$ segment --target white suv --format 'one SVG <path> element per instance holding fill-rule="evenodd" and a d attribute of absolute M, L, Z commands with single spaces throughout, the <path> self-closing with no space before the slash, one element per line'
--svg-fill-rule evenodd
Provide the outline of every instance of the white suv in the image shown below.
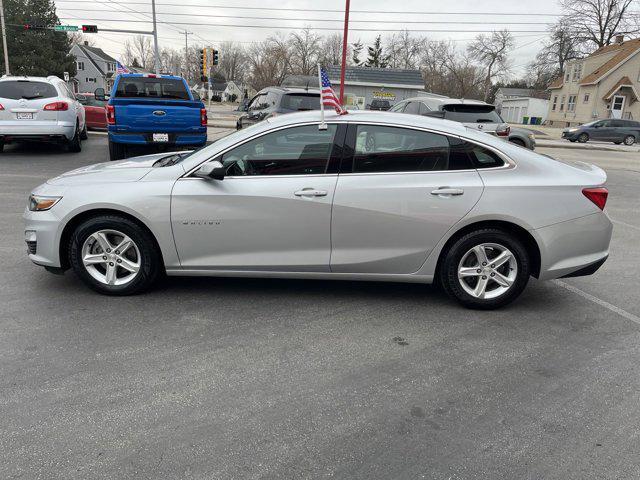
<path fill-rule="evenodd" d="M 22 141 L 46 141 L 66 144 L 70 152 L 79 152 L 81 148 L 81 139 L 87 139 L 84 109 L 65 82 L 56 76 L 42 77 L 31 77 L 3 76 L 0 80 L 0 152 L 7 143 Z"/>

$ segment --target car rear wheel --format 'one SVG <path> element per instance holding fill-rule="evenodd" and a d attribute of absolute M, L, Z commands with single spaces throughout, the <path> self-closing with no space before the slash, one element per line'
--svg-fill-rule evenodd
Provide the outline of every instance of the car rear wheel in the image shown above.
<path fill-rule="evenodd" d="M 109 148 L 110 160 L 113 161 L 124 159 L 126 155 L 126 147 L 122 144 L 109 141 Z"/>
<path fill-rule="evenodd" d="M 76 122 L 76 126 L 73 138 L 72 139 L 68 141 L 68 150 L 71 152 L 76 153 L 81 152 L 82 147 L 81 144 L 81 134 L 79 128 L 79 126 Z"/>
<path fill-rule="evenodd" d="M 91 288 L 100 293 L 111 295 L 128 295 L 140 292 L 150 287 L 162 272 L 161 258 L 154 241 L 150 234 L 134 222 L 126 218 L 113 215 L 105 215 L 91 218 L 80 225 L 72 235 L 69 251 L 69 260 L 76 274 Z"/>
<path fill-rule="evenodd" d="M 81 140 L 87 140 L 88 138 L 87 127 L 86 122 L 83 129 L 81 132 L 80 136 Z"/>
<path fill-rule="evenodd" d="M 530 274 L 530 266 L 529 257 L 523 243 L 515 236 L 499 229 L 479 229 L 463 236 L 453 243 L 443 258 L 439 270 L 439 280 L 446 293 L 467 308 L 480 309 L 493 309 L 501 307 L 515 300 L 522 292 L 527 285 Z"/>
<path fill-rule="evenodd" d="M 625 145 L 630 146 L 634 144 L 636 140 L 634 136 L 632 135 L 628 135 L 624 138 L 623 142 Z"/>
<path fill-rule="evenodd" d="M 589 139 L 589 135 L 586 133 L 581 133 L 577 138 L 578 142 L 582 143 L 586 143 Z"/>
<path fill-rule="evenodd" d="M 508 141 L 514 144 L 518 145 L 522 147 L 525 147 L 525 143 L 523 140 L 516 138 L 512 139 L 511 139 Z"/>

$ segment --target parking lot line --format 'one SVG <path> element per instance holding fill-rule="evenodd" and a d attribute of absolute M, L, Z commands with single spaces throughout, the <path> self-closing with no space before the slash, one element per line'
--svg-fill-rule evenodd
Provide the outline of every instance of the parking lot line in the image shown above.
<path fill-rule="evenodd" d="M 621 316 L 639 325 L 640 325 L 640 317 L 626 311 L 608 302 L 586 292 L 578 288 L 568 284 L 560 280 L 552 280 L 552 282 L 576 294 Z"/>

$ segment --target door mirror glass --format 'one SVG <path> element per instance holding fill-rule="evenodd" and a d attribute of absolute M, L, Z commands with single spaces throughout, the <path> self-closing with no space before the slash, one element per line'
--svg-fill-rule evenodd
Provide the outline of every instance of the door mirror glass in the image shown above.
<path fill-rule="evenodd" d="M 96 88 L 94 92 L 95 99 L 101 101 L 106 101 L 107 99 L 107 95 L 105 92 L 104 88 Z"/>
<path fill-rule="evenodd" d="M 220 161 L 213 161 L 203 164 L 199 169 L 194 172 L 194 176 L 207 179 L 223 180 L 225 175 L 225 168 Z"/>

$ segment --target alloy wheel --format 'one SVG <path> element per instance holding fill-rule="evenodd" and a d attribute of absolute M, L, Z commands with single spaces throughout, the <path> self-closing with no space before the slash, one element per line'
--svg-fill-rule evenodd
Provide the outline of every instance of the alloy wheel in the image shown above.
<path fill-rule="evenodd" d="M 624 138 L 624 143 L 625 145 L 630 146 L 634 144 L 635 142 L 635 137 L 631 136 L 633 135 L 629 135 Z"/>
<path fill-rule="evenodd" d="M 106 229 L 97 231 L 87 237 L 83 244 L 81 252 L 82 264 L 89 275 L 102 284 L 112 286 L 120 286 L 128 284 L 135 279 L 141 269 L 141 254 L 139 248 L 132 239 L 123 233 L 116 230 Z"/>
<path fill-rule="evenodd" d="M 462 256 L 458 266 L 458 281 L 465 292 L 477 299 L 492 299 L 504 295 L 512 286 L 516 280 L 518 272 L 517 260 L 514 254 L 504 246 L 496 243 L 483 243 L 473 247 Z"/>

